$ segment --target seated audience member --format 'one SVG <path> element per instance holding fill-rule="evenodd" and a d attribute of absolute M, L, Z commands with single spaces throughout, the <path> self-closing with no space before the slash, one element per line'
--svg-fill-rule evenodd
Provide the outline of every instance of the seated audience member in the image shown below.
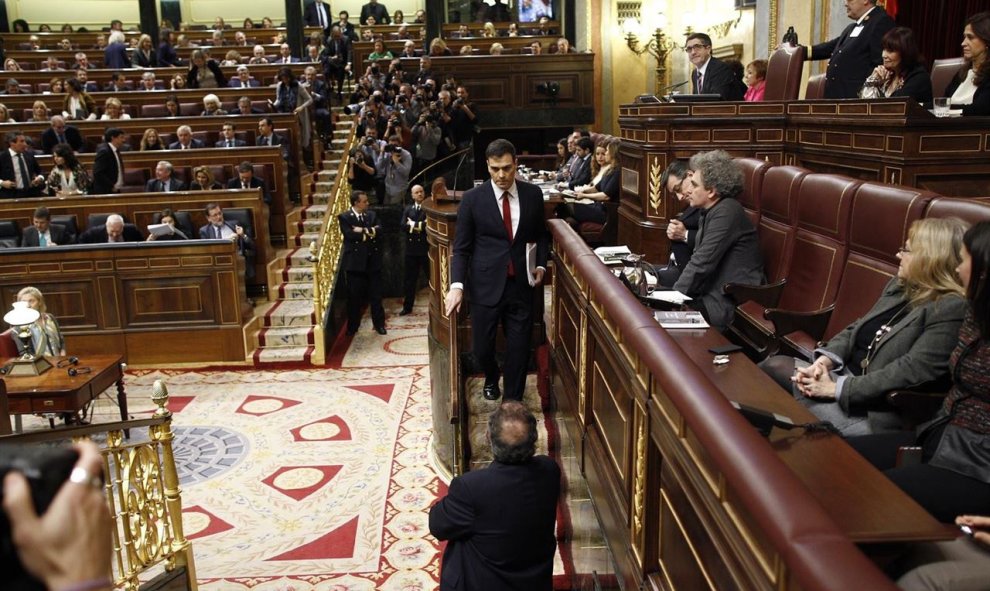
<path fill-rule="evenodd" d="M 137 228 L 130 224 L 125 224 L 123 218 L 118 214 L 111 214 L 106 220 L 105 225 L 87 229 L 79 236 L 79 244 L 96 244 L 130 242 L 140 242 L 144 240 Z"/>
<path fill-rule="evenodd" d="M 895 27 L 884 34 L 881 41 L 883 64 L 876 67 L 866 80 L 859 94 L 861 98 L 909 97 L 921 104 L 930 104 L 932 100 L 932 87 L 930 74 L 920 62 L 920 52 L 911 29 L 904 27 Z"/>
<path fill-rule="evenodd" d="M 45 183 L 45 178 L 37 161 L 29 148 L 26 137 L 22 132 L 14 130 L 6 133 L 5 138 L 8 147 L 0 153 L 0 198 L 13 198 L 36 197 L 41 196 Z"/>
<path fill-rule="evenodd" d="M 205 147 L 204 143 L 200 140 L 193 137 L 191 127 L 187 125 L 182 125 L 177 128 L 176 135 L 178 140 L 168 145 L 168 150 L 174 150 L 197 149 Z"/>
<path fill-rule="evenodd" d="M 43 94 L 59 95 L 64 94 L 65 90 L 65 80 L 59 77 L 54 77 L 49 82 L 49 91 L 43 92 Z"/>
<path fill-rule="evenodd" d="M 114 127 L 106 130 L 104 134 L 104 143 L 97 150 L 94 160 L 92 179 L 91 194 L 102 194 L 117 193 L 123 184 L 123 167 L 120 155 L 120 151 L 127 137 L 123 130 Z"/>
<path fill-rule="evenodd" d="M 251 88 L 260 86 L 260 82 L 251 78 L 249 68 L 244 65 L 239 65 L 236 70 L 236 76 L 228 82 L 228 86 L 230 87 Z"/>
<path fill-rule="evenodd" d="M 453 37 L 460 38 L 467 38 L 472 36 L 467 25 L 462 23 L 460 24 L 456 33 Z"/>
<path fill-rule="evenodd" d="M 261 28 L 266 29 L 270 29 L 275 28 L 275 26 L 271 18 L 267 17 L 263 17 L 262 21 Z"/>
<path fill-rule="evenodd" d="M 391 51 L 386 48 L 382 39 L 378 38 L 374 40 L 372 53 L 367 58 L 369 62 L 372 62 L 380 60 L 392 60 L 394 57 Z"/>
<path fill-rule="evenodd" d="M 413 58 L 418 57 L 418 55 L 415 42 L 411 40 L 406 40 L 403 45 L 403 49 L 400 53 L 398 57 L 403 58 Z"/>
<path fill-rule="evenodd" d="M 243 22 L 242 26 L 242 30 L 243 29 L 247 30 L 255 28 L 255 26 L 252 19 L 248 17 L 246 17 Z"/>
<path fill-rule="evenodd" d="M 113 92 L 117 93 L 124 92 L 128 92 L 126 76 L 121 72 L 115 72 L 111 74 L 110 81 L 104 86 L 103 91 L 106 92 Z"/>
<path fill-rule="evenodd" d="M 243 31 L 236 31 L 234 35 L 234 45 L 238 47 L 247 47 L 249 46 L 246 35 Z"/>
<path fill-rule="evenodd" d="M 511 37 L 515 37 L 519 36 L 519 31 L 518 24 L 514 22 L 510 22 L 508 26 L 506 36 Z"/>
<path fill-rule="evenodd" d="M 159 223 L 168 225 L 169 232 L 163 235 L 159 236 L 149 232 L 148 241 L 163 241 L 186 240 L 191 239 L 181 229 L 177 227 L 176 218 L 171 209 L 166 208 L 160 212 Z"/>
<path fill-rule="evenodd" d="M 239 189 L 262 188 L 262 200 L 267 204 L 271 204 L 271 196 L 268 191 L 265 179 L 254 175 L 253 163 L 249 161 L 244 161 L 239 164 L 237 170 L 238 176 L 229 180 L 227 186 L 228 189 Z"/>
<path fill-rule="evenodd" d="M 85 91 L 82 83 L 77 79 L 68 79 L 66 82 L 66 93 L 63 100 L 63 109 L 62 114 L 66 119 L 75 120 L 95 120 L 97 116 L 96 111 L 96 105 L 94 99 Z"/>
<path fill-rule="evenodd" d="M 491 414 L 488 423 L 488 436 L 494 461 L 485 469 L 471 471 L 453 478 L 446 496 L 431 507 L 429 515 L 429 532 L 440 541 L 446 540 L 440 575 L 440 589 L 506 589 L 547 590 L 552 588 L 553 564 L 556 547 L 555 521 L 560 490 L 560 470 L 555 461 L 547 456 L 536 456 L 537 424 L 535 417 L 520 401 L 505 401 Z"/>
<path fill-rule="evenodd" d="M 227 51 L 223 59 L 220 63 L 221 67 L 236 67 L 242 64 L 242 55 L 237 51 L 232 49 Z"/>
<path fill-rule="evenodd" d="M 40 290 L 32 286 L 28 286 L 21 289 L 17 294 L 17 301 L 28 303 L 28 307 L 39 312 L 40 316 L 36 325 L 30 328 L 31 338 L 31 351 L 48 356 L 66 356 L 64 339 L 55 316 L 47 312 L 44 296 Z M 17 347 L 19 352 L 23 353 L 28 352 L 27 347 L 18 339 Z M 66 423 L 70 423 L 70 414 L 62 414 L 66 419 Z M 43 336 L 46 342 L 44 348 L 42 341 Z"/>
<path fill-rule="evenodd" d="M 77 52 L 74 56 L 75 61 L 71 69 L 77 70 L 82 69 L 89 69 L 91 66 L 88 60 L 87 55 L 83 52 Z"/>
<path fill-rule="evenodd" d="M 156 79 L 155 72 L 147 71 L 142 74 L 139 85 L 138 90 L 143 91 L 153 91 L 158 90 L 156 87 Z"/>
<path fill-rule="evenodd" d="M 736 302 L 721 289 L 728 282 L 761 285 L 764 279 L 763 265 L 755 230 L 737 198 L 743 186 L 742 172 L 725 151 L 717 150 L 694 155 L 689 162 L 688 201 L 691 205 L 705 210 L 697 235 L 695 249 L 690 259 L 675 283 L 670 287 L 693 298 L 691 306 L 702 312 L 709 324 L 719 330 L 724 330 L 731 324 Z"/>
<path fill-rule="evenodd" d="M 904 491 L 940 521 L 950 522 L 958 515 L 990 515 L 990 449 L 986 446 L 990 432 L 990 344 L 990 285 L 986 279 L 990 267 L 990 222 L 983 221 L 973 226 L 964 234 L 958 276 L 965 287 L 968 310 L 957 337 L 948 340 L 947 345 L 954 348 L 949 359 L 948 372 L 953 381 L 951 389 L 933 420 L 912 432 L 875 434 L 849 438 L 848 442 Z M 921 463 L 896 467 L 898 448 L 905 445 L 922 447 Z"/>
<path fill-rule="evenodd" d="M 122 104 L 120 100 L 114 97 L 111 97 L 106 100 L 103 115 L 99 118 L 102 120 L 130 120 L 130 115 L 124 112 Z"/>
<path fill-rule="evenodd" d="M 155 177 L 147 182 L 145 188 L 145 192 L 164 192 L 181 191 L 186 190 L 186 185 L 181 179 L 173 178 L 174 166 L 169 162 L 164 160 L 157 162 L 155 170 Z"/>
<path fill-rule="evenodd" d="M 44 247 L 71 244 L 73 239 L 63 226 L 51 223 L 51 215 L 47 207 L 39 206 L 34 211 L 32 217 L 32 225 L 22 230 L 22 239 L 21 246 L 26 247 Z"/>
<path fill-rule="evenodd" d="M 10 523 L 13 545 L 26 571 L 42 582 L 46 589 L 82 589 L 103 590 L 112 588 L 112 583 L 108 576 L 111 566 L 113 544 L 111 534 L 113 527 L 101 481 L 103 459 L 96 445 L 88 441 L 73 444 L 80 454 L 68 482 L 62 484 L 46 512 L 42 516 L 37 515 L 28 481 L 19 471 L 11 470 L 3 481 L 3 506 Z"/>
<path fill-rule="evenodd" d="M 50 127 L 43 132 L 41 138 L 42 148 L 45 153 L 51 154 L 55 146 L 59 144 L 67 144 L 75 151 L 81 151 L 84 145 L 84 141 L 81 134 L 76 127 L 67 125 L 64 118 L 60 115 L 53 115 L 50 120 Z"/>
<path fill-rule="evenodd" d="M 208 94 L 202 98 L 204 109 L 200 116 L 226 116 L 227 112 L 222 108 L 222 104 L 218 96 L 214 94 Z"/>
<path fill-rule="evenodd" d="M 575 53 L 576 51 L 571 45 L 568 39 L 564 37 L 559 37 L 556 43 L 556 53 L 561 54 Z"/>
<path fill-rule="evenodd" d="M 43 122 L 51 120 L 47 104 L 41 100 L 35 100 L 32 105 L 32 115 L 28 122 Z"/>
<path fill-rule="evenodd" d="M 531 54 L 535 56 L 538 55 L 542 55 L 543 51 L 542 44 L 538 41 L 533 41 L 530 45 Z"/>
<path fill-rule="evenodd" d="M 474 50 L 473 46 L 469 44 L 464 44 L 459 51 L 459 55 L 472 55 L 474 51 Z"/>
<path fill-rule="evenodd" d="M 216 142 L 215 147 L 222 148 L 227 148 L 242 147 L 246 146 L 246 142 L 244 140 L 236 138 L 236 127 L 234 123 L 230 122 L 225 122 L 222 126 L 220 135 L 220 139 Z"/>
<path fill-rule="evenodd" d="M 990 60 L 988 60 L 987 50 L 990 45 L 990 12 L 981 12 L 971 17 L 966 21 L 962 45 L 965 64 L 958 75 L 945 90 L 945 95 L 949 97 L 953 107 L 961 107 L 964 116 L 977 115 L 990 115 Z"/>
<path fill-rule="evenodd" d="M 573 189 L 576 187 L 586 185 L 591 181 L 592 175 L 592 164 L 594 148 L 594 142 L 588 137 L 581 137 L 576 141 L 575 148 L 575 154 L 578 159 L 572 168 L 571 173 L 566 183 L 568 188 Z"/>
<path fill-rule="evenodd" d="M 569 137 L 564 137 L 557 141 L 557 155 L 555 169 L 558 177 L 565 173 L 569 166 L 571 155 L 569 151 Z"/>
<path fill-rule="evenodd" d="M 969 527 L 972 532 L 971 536 L 960 536 L 953 541 L 918 544 L 892 569 L 903 574 L 896 581 L 897 587 L 903 591 L 984 591 L 987 586 L 987 575 L 990 570 L 990 517 L 983 515 L 961 515 L 955 518 L 955 525 Z"/>
<path fill-rule="evenodd" d="M 276 64 L 290 64 L 300 62 L 299 58 L 295 57 L 291 55 L 291 48 L 288 43 L 282 43 L 279 47 L 279 55 L 269 60 L 269 63 Z"/>
<path fill-rule="evenodd" d="M 53 56 L 49 56 L 42 64 L 40 71 L 61 71 L 64 69 L 60 64 L 57 57 Z"/>
<path fill-rule="evenodd" d="M 434 57 L 448 56 L 453 55 L 451 51 L 443 40 L 439 37 L 432 40 L 429 45 L 429 56 Z"/>
<path fill-rule="evenodd" d="M 6 58 L 4 61 L 4 70 L 14 72 L 19 71 L 23 71 L 18 62 L 13 58 Z"/>
<path fill-rule="evenodd" d="M 575 203 L 571 204 L 572 216 L 578 223 L 590 222 L 604 224 L 607 218 L 606 203 L 610 202 L 617 203 L 619 199 L 621 171 L 618 160 L 618 155 L 620 142 L 617 138 L 603 137 L 595 149 L 592 164 L 593 177 L 589 184 L 575 187 L 575 191 L 579 198 L 590 199 L 596 202 L 592 204 L 585 204 Z"/>
<path fill-rule="evenodd" d="M 205 51 L 197 49 L 192 52 L 190 62 L 189 70 L 185 78 L 185 87 L 193 89 L 213 89 L 226 87 L 228 82 L 217 62 L 208 55 Z"/>
<path fill-rule="evenodd" d="M 133 54 L 133 62 L 136 67 L 145 68 L 151 68 L 158 67 L 158 58 L 150 36 L 146 34 L 142 34 L 138 40 L 138 45 Z"/>
<path fill-rule="evenodd" d="M 265 47 L 261 45 L 255 45 L 252 50 L 252 56 L 247 63 L 251 65 L 267 64 L 270 63 L 265 53 Z"/>
<path fill-rule="evenodd" d="M 903 429 L 901 418 L 886 401 L 886 393 L 891 390 L 929 386 L 947 380 L 950 355 L 967 308 L 955 271 L 960 262 L 960 249 L 965 226 L 959 219 L 930 219 L 919 220 L 912 225 L 905 246 L 897 253 L 900 260 L 897 277 L 891 280 L 872 309 L 815 351 L 813 363 L 784 356 L 775 356 L 760 364 L 776 381 L 790 391 L 818 417 L 831 422 L 845 435 L 858 435 Z"/>
<path fill-rule="evenodd" d="M 208 223 L 199 229 L 199 238 L 206 240 L 229 240 L 237 245 L 238 254 L 246 258 L 248 262 L 245 266 L 245 278 L 249 280 L 253 278 L 255 274 L 253 262 L 250 260 L 254 253 L 253 239 L 247 234 L 242 226 L 225 220 L 221 206 L 216 203 L 208 203 L 204 209 L 208 219 Z"/>
<path fill-rule="evenodd" d="M 164 150 L 165 148 L 156 129 L 152 128 L 147 128 L 143 134 L 139 146 L 139 151 L 145 151 Z"/>
<path fill-rule="evenodd" d="M 91 185 L 91 179 L 85 169 L 79 161 L 73 149 L 67 144 L 62 143 L 55 146 L 53 150 L 53 167 L 47 179 L 47 190 L 49 195 L 62 197 L 88 193 Z"/>
<path fill-rule="evenodd" d="M 20 88 L 20 84 L 15 78 L 9 78 L 5 83 L 5 90 L 0 94 L 5 95 L 10 95 L 29 94 L 29 91 L 24 91 Z"/>
<path fill-rule="evenodd" d="M 181 108 L 178 97 L 175 95 L 169 95 L 165 101 L 166 116 L 171 117 L 177 117 L 181 116 Z"/>
<path fill-rule="evenodd" d="M 673 285 L 690 259 L 694 249 L 701 216 L 701 209 L 688 205 L 684 210 L 668 223 L 667 236 L 670 241 L 671 252 L 667 265 L 659 269 L 659 275 L 658 282 L 662 285 Z M 686 162 L 682 160 L 673 160 L 664 172 L 661 178 L 661 185 L 665 187 L 669 195 L 675 198 L 680 202 L 688 201 L 687 184 L 690 173 Z"/>
<path fill-rule="evenodd" d="M 88 80 L 88 70 L 81 69 L 75 71 L 75 79 L 80 82 L 83 90 L 87 92 L 97 92 L 99 88 L 96 82 Z"/>
<path fill-rule="evenodd" d="M 256 135 L 256 146 L 280 146 L 285 143 L 283 137 L 274 131 L 274 124 L 270 117 L 264 117 L 259 120 L 258 127 L 258 132 Z"/>
<path fill-rule="evenodd" d="M 502 55 L 504 50 L 504 46 L 499 42 L 495 42 L 490 46 L 489 55 Z"/>
<path fill-rule="evenodd" d="M 215 181 L 213 176 L 209 168 L 205 166 L 198 166 L 193 169 L 193 180 L 190 184 L 189 190 L 193 191 L 208 190 L 219 190 L 223 188 L 221 184 Z"/>
<path fill-rule="evenodd" d="M 746 66 L 744 81 L 747 87 L 744 97 L 744 101 L 751 102 L 759 102 L 764 100 L 766 81 L 767 61 L 758 59 L 751 62 Z"/>
<path fill-rule="evenodd" d="M 395 10 L 393 14 L 392 20 L 392 24 L 397 25 L 404 25 L 404 14 L 402 10 Z"/>
<path fill-rule="evenodd" d="M 222 47 L 226 45 L 226 42 L 223 35 L 223 31 L 216 30 L 211 33 L 211 39 L 209 45 L 213 47 Z"/>
<path fill-rule="evenodd" d="M 261 109 L 252 106 L 252 100 L 248 97 L 245 96 L 238 99 L 237 107 L 228 114 L 233 115 L 254 115 L 264 113 Z"/>

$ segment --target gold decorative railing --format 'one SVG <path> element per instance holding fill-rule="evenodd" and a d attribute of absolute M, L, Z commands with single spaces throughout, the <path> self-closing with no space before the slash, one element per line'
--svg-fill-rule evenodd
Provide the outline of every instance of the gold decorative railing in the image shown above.
<path fill-rule="evenodd" d="M 356 132 L 357 126 L 355 121 L 342 154 L 335 181 L 328 204 L 328 210 L 321 227 L 320 238 L 315 254 L 313 286 L 314 310 L 316 318 L 315 342 L 313 363 L 319 365 L 324 363 L 326 354 L 324 343 L 323 325 L 325 312 L 333 296 L 333 286 L 339 268 L 343 247 L 343 238 L 338 226 L 337 216 L 350 207 L 350 185 L 347 181 L 347 172 L 350 162 L 350 151 L 355 145 Z"/>

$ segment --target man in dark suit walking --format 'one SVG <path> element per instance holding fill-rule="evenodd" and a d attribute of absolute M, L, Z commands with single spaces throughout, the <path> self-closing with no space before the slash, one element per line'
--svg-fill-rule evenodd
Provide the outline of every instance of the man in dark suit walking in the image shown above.
<path fill-rule="evenodd" d="M 829 63 L 826 72 L 824 98 L 831 99 L 856 98 L 866 79 L 878 65 L 883 64 L 881 41 L 884 35 L 896 25 L 883 8 L 877 6 L 876 0 L 845 0 L 847 17 L 857 22 L 851 24 L 836 38 L 809 48 L 808 55 L 810 60 L 828 59 Z"/>
<path fill-rule="evenodd" d="M 368 195 L 362 192 L 354 191 L 351 196 L 351 209 L 338 215 L 338 219 L 344 242 L 342 269 L 346 272 L 347 292 L 347 335 L 354 335 L 357 331 L 360 323 L 361 311 L 366 302 L 370 305 L 372 322 L 376 332 L 381 335 L 387 334 L 382 303 L 381 284 L 382 254 L 377 238 L 381 228 L 375 212 L 368 208 Z"/>
<path fill-rule="evenodd" d="M 743 100 L 746 88 L 741 79 L 735 75 L 731 67 L 717 58 L 712 57 L 712 40 L 706 33 L 693 33 L 686 38 L 685 49 L 688 53 L 689 59 L 695 67 L 692 77 L 692 94 L 718 94 L 722 100 L 737 101 Z"/>
<path fill-rule="evenodd" d="M 42 149 L 47 154 L 51 154 L 55 146 L 60 143 L 65 143 L 71 146 L 74 152 L 79 152 L 84 144 L 83 138 L 76 127 L 67 125 L 62 115 L 53 115 L 50 120 L 51 127 L 43 132 L 42 137 Z"/>
<path fill-rule="evenodd" d="M 0 152 L 0 198 L 16 198 L 41 196 L 45 184 L 45 180 L 40 167 L 33 155 L 28 148 L 27 140 L 21 131 L 11 131 L 6 134 L 5 138 L 9 149 Z"/>
<path fill-rule="evenodd" d="M 329 4 L 321 0 L 315 0 L 305 6 L 303 15 L 306 26 L 318 26 L 325 31 L 332 25 L 332 19 Z"/>
<path fill-rule="evenodd" d="M 442 559 L 440 591 L 548 591 L 552 589 L 553 558 L 556 546 L 554 526 L 560 487 L 560 469 L 552 459 L 544 455 L 535 456 L 537 429 L 535 417 L 519 401 L 506 401 L 489 417 L 488 434 L 494 460 L 487 468 L 471 471 L 452 479 L 447 496 L 430 508 L 429 531 L 439 540 L 448 540 Z"/>
<path fill-rule="evenodd" d="M 410 192 L 414 203 L 404 208 L 401 219 L 400 227 L 406 238 L 406 246 L 404 266 L 404 301 L 400 316 L 411 314 L 415 302 L 416 290 L 421 270 L 429 274 L 428 246 L 426 228 L 426 214 L 421 205 L 425 198 L 424 188 L 420 185 L 414 185 Z"/>
<path fill-rule="evenodd" d="M 496 329 L 501 322 L 506 336 L 505 379 L 505 395 L 507 399 L 522 400 L 530 351 L 534 287 L 542 284 L 548 253 L 548 244 L 542 191 L 534 185 L 515 180 L 517 164 L 514 145 L 505 139 L 496 139 L 486 148 L 486 159 L 491 181 L 466 192 L 459 207 L 451 268 L 451 285 L 445 301 L 446 315 L 456 314 L 462 302 L 465 285 L 470 291 L 473 352 L 485 375 L 484 396 L 491 401 L 499 397 L 499 370 L 495 357 Z M 530 271 L 527 259 L 535 262 L 535 269 Z"/>
<path fill-rule="evenodd" d="M 362 6 L 359 19 L 360 25 L 366 25 L 369 17 L 375 18 L 375 24 L 391 24 L 391 19 L 387 8 L 376 0 L 368 0 L 370 1 Z"/>
<path fill-rule="evenodd" d="M 32 221 L 32 226 L 25 228 L 22 232 L 22 238 L 21 247 L 47 247 L 72 243 L 72 238 L 62 225 L 50 223 L 51 216 L 47 207 L 40 206 L 33 212 Z"/>
<path fill-rule="evenodd" d="M 90 194 L 102 194 L 117 193 L 123 184 L 123 167 L 120 155 L 120 149 L 126 140 L 125 132 L 119 128 L 108 128 L 104 135 L 105 143 L 100 146 L 96 153 L 93 166 L 92 183 Z"/>
<path fill-rule="evenodd" d="M 173 178 L 173 166 L 170 162 L 162 160 L 158 162 L 155 169 L 155 178 L 146 182 L 145 192 L 163 192 L 182 191 L 186 190 L 186 186 L 184 182 L 179 179 Z"/>

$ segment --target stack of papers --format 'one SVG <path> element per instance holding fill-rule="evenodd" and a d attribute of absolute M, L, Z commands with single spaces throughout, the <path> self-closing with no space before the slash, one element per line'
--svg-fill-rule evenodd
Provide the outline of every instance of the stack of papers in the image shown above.
<path fill-rule="evenodd" d="M 606 264 L 620 264 L 623 258 L 632 253 L 627 246 L 615 246 L 613 247 L 600 247 L 595 249 L 594 252 L 601 261 Z"/>
<path fill-rule="evenodd" d="M 678 305 L 684 304 L 686 302 L 691 301 L 692 298 L 678 291 L 672 290 L 657 290 L 648 294 L 647 298 Z"/>
<path fill-rule="evenodd" d="M 666 329 L 705 329 L 709 327 L 708 323 L 704 319 L 701 313 L 697 311 L 655 311 L 654 316 L 661 326 Z"/>

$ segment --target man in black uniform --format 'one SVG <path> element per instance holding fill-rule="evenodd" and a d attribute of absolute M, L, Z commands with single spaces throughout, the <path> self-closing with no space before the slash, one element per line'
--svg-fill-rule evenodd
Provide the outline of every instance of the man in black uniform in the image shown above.
<path fill-rule="evenodd" d="M 376 236 L 381 230 L 381 225 L 374 211 L 368 210 L 368 195 L 359 191 L 353 191 L 351 197 L 351 209 L 339 215 L 338 219 L 344 242 L 344 248 L 342 269 L 346 272 L 347 290 L 347 335 L 354 335 L 357 331 L 360 321 L 362 307 L 366 302 L 370 304 L 372 321 L 376 332 L 381 335 L 387 334 L 385 327 L 381 290 L 382 253 Z"/>
<path fill-rule="evenodd" d="M 406 246 L 404 272 L 404 301 L 400 317 L 411 313 L 415 301 L 416 291 L 421 269 L 429 273 L 428 248 L 426 229 L 426 215 L 421 205 L 425 197 L 424 188 L 420 185 L 414 185 L 411 189 L 411 194 L 414 204 L 405 207 L 401 220 L 401 227 L 406 236 Z"/>
<path fill-rule="evenodd" d="M 847 27 L 839 37 L 809 48 L 808 55 L 810 60 L 828 59 L 829 63 L 826 72 L 824 98 L 831 99 L 856 98 L 864 82 L 877 65 L 883 64 L 881 41 L 883 36 L 896 25 L 884 9 L 876 6 L 876 0 L 845 0 L 847 16 L 855 21 Z"/>

